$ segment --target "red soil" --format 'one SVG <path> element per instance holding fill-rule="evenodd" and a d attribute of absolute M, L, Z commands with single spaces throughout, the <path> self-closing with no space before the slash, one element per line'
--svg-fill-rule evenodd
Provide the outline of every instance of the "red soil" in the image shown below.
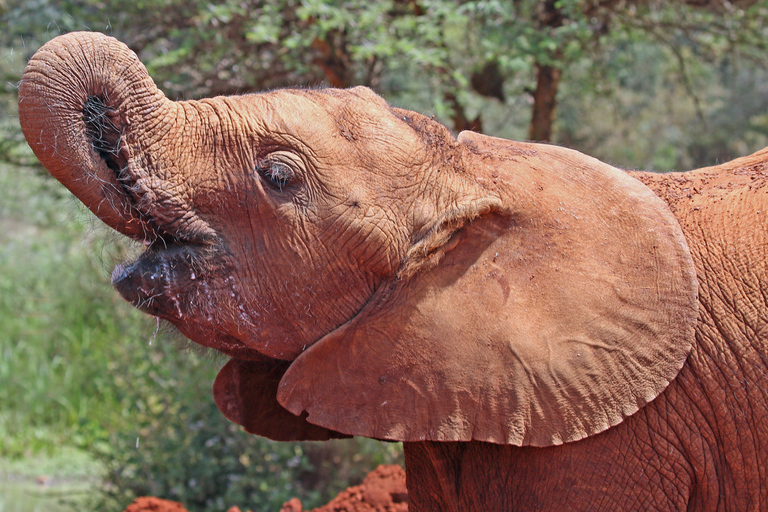
<path fill-rule="evenodd" d="M 139 497 L 132 503 L 128 507 L 124 512 L 188 512 L 180 503 L 161 499 L 153 497 Z"/>
<path fill-rule="evenodd" d="M 407 491 L 405 485 L 405 472 L 401 467 L 392 465 L 382 465 L 369 474 L 361 485 L 348 488 L 326 505 L 312 510 L 312 512 L 407 512 Z M 152 497 L 142 497 L 135 500 L 124 512 L 187 512 L 185 508 L 179 503 Z M 281 507 L 280 512 L 309 512 L 304 510 L 300 500 L 293 498 Z M 227 512 L 241 512 L 238 507 L 233 507 Z"/>
<path fill-rule="evenodd" d="M 342 492 L 325 506 L 313 510 L 312 512 L 407 512 L 407 491 L 405 485 L 405 472 L 400 466 L 390 465 L 382 465 L 368 475 L 360 486 L 351 487 Z M 305 512 L 299 500 L 295 498 L 284 504 L 280 512 Z"/>

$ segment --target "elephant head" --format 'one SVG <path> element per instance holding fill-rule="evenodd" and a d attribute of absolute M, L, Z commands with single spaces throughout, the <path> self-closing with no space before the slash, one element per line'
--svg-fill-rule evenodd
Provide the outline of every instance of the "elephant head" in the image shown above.
<path fill-rule="evenodd" d="M 252 432 L 277 439 L 319 439 L 352 434 L 391 440 L 479 441 L 544 447 L 582 438 L 612 427 L 656 397 L 679 372 L 691 347 L 696 311 L 696 279 L 686 242 L 671 212 L 648 188 L 621 171 L 576 152 L 552 146 L 512 142 L 464 132 L 455 138 L 444 126 L 422 115 L 391 107 L 367 88 L 281 91 L 174 103 L 158 90 L 135 54 L 117 40 L 95 33 L 73 33 L 51 40 L 29 61 L 18 92 L 23 133 L 43 165 L 110 227 L 148 246 L 136 260 L 116 267 L 111 281 L 121 295 L 143 311 L 171 322 L 192 340 L 231 356 L 214 383 L 214 396 L 223 413 Z"/>

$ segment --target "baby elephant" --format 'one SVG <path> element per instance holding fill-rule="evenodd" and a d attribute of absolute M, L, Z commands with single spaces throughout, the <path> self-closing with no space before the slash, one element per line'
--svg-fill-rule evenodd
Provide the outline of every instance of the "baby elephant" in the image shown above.
<path fill-rule="evenodd" d="M 116 268 L 111 279 L 118 292 L 141 310 L 171 322 L 192 340 L 231 356 L 215 381 L 213 395 L 222 413 L 252 433 L 279 440 L 319 440 L 357 435 L 404 442 L 410 511 L 563 510 L 755 510 L 768 508 L 768 417 L 766 235 L 768 150 L 716 167 L 680 174 L 627 173 L 574 151 L 553 146 L 515 142 L 464 132 L 456 137 L 429 117 L 392 107 L 368 89 L 281 90 L 260 94 L 182 102 L 170 101 L 158 90 L 135 54 L 118 41 L 97 33 L 71 33 L 50 41 L 29 61 L 19 89 L 19 114 L 25 137 L 45 167 L 110 227 L 148 246 L 141 256 Z"/>

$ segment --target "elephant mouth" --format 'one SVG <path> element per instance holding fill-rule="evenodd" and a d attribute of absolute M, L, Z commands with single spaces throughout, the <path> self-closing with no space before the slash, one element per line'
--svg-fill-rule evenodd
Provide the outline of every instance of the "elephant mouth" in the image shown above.
<path fill-rule="evenodd" d="M 265 356 L 252 348 L 240 337 L 226 331 L 215 324 L 220 314 L 209 308 L 215 289 L 216 276 L 228 273 L 220 251 L 211 245 L 203 245 L 174 241 L 169 244 L 157 241 L 136 259 L 116 265 L 111 277 L 112 285 L 122 297 L 143 312 L 172 323 L 188 338 L 200 345 L 211 348 L 240 360 L 253 361 L 263 360 Z M 233 292 L 227 296 L 235 297 Z"/>
<path fill-rule="evenodd" d="M 212 305 L 212 297 L 224 286 L 222 276 L 230 274 L 223 243 L 217 234 L 184 199 L 172 195 L 173 187 L 161 180 L 151 169 L 158 162 L 135 150 L 129 159 L 122 130 L 110 120 L 109 107 L 97 97 L 89 97 L 84 110 L 87 134 L 93 147 L 116 179 L 109 190 L 120 199 L 122 221 L 111 225 L 126 236 L 146 246 L 146 250 L 135 259 L 118 264 L 112 272 L 111 283 L 119 294 L 140 311 L 169 322 L 194 342 L 244 360 L 252 360 L 262 357 L 237 336 L 220 328 L 221 316 Z M 235 294 L 226 293 L 225 298 L 237 301 Z"/>
<path fill-rule="evenodd" d="M 121 296 L 141 311 L 177 324 L 190 315 L 194 295 L 208 291 L 199 289 L 207 285 L 202 278 L 210 266 L 207 262 L 217 246 L 214 237 L 191 233 L 183 221 L 190 215 L 177 214 L 178 209 L 164 209 L 161 213 L 156 206 L 148 209 L 143 206 L 146 190 L 141 186 L 129 164 L 116 173 L 123 188 L 122 194 L 130 206 L 129 218 L 142 227 L 137 230 L 125 229 L 124 234 L 146 246 L 145 251 L 135 259 L 117 265 L 111 276 L 111 283 Z"/>
<path fill-rule="evenodd" d="M 142 311 L 175 323 L 181 321 L 190 311 L 191 301 L 190 290 L 197 288 L 197 283 L 202 276 L 200 262 L 203 252 L 211 250 L 200 246 L 180 243 L 176 241 L 168 242 L 159 237 L 137 259 L 118 264 L 112 273 L 111 280 L 113 286 L 123 298 Z"/>

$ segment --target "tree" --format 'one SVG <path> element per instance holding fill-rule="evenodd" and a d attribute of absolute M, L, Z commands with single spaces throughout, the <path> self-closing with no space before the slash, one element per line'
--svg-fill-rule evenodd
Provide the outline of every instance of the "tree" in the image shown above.
<path fill-rule="evenodd" d="M 569 63 L 586 58 L 597 62 L 600 54 L 631 33 L 633 37 L 653 40 L 670 48 L 678 59 L 679 71 L 685 79 L 686 60 L 679 48 L 692 45 L 705 52 L 729 50 L 735 52 L 746 47 L 764 47 L 762 40 L 762 22 L 765 18 L 765 6 L 753 0 L 739 2 L 695 0 L 680 2 L 665 2 L 618 0 L 535 0 L 514 2 L 513 19 L 503 23 L 504 36 L 497 39 L 497 51 L 509 57 L 516 56 L 533 70 L 535 86 L 528 90 L 533 100 L 528 136 L 530 140 L 551 141 L 560 83 Z M 498 94 L 490 94 L 486 91 L 503 91 L 503 82 L 510 75 L 498 71 L 490 78 L 485 72 L 489 64 L 496 66 L 497 56 L 491 55 L 483 67 L 484 79 L 476 81 L 473 73 L 471 83 L 476 93 L 501 98 Z M 478 33 L 487 33 L 486 28 L 493 25 L 492 18 L 503 20 L 499 11 L 487 10 L 487 3 L 477 3 Z M 695 102 L 695 92 L 689 91 Z"/>
<path fill-rule="evenodd" d="M 64 2 L 7 0 L 3 20 L 10 28 L 4 42 L 50 37 L 58 31 L 87 28 L 102 29 L 127 42 L 138 53 L 165 92 L 174 99 L 251 92 L 287 86 L 371 86 L 393 102 L 420 110 L 431 111 L 455 130 L 487 131 L 489 119 L 499 110 L 509 112 L 508 126 L 528 126 L 523 133 L 511 130 L 513 137 L 545 141 L 558 140 L 556 115 L 564 83 L 571 89 L 609 88 L 611 77 L 605 74 L 606 58 L 621 58 L 621 52 L 639 44 L 663 48 L 662 58 L 676 64 L 648 71 L 678 74 L 702 121 L 701 95 L 691 80 L 691 70 L 703 63 L 746 58 L 765 64 L 767 0 L 685 0 L 677 3 L 654 0 L 387 0 L 376 2 L 357 0 L 230 0 L 216 4 L 205 0 L 140 0 L 129 4 L 118 0 L 83 0 Z M 593 72 L 580 75 L 571 71 L 587 62 Z"/>

